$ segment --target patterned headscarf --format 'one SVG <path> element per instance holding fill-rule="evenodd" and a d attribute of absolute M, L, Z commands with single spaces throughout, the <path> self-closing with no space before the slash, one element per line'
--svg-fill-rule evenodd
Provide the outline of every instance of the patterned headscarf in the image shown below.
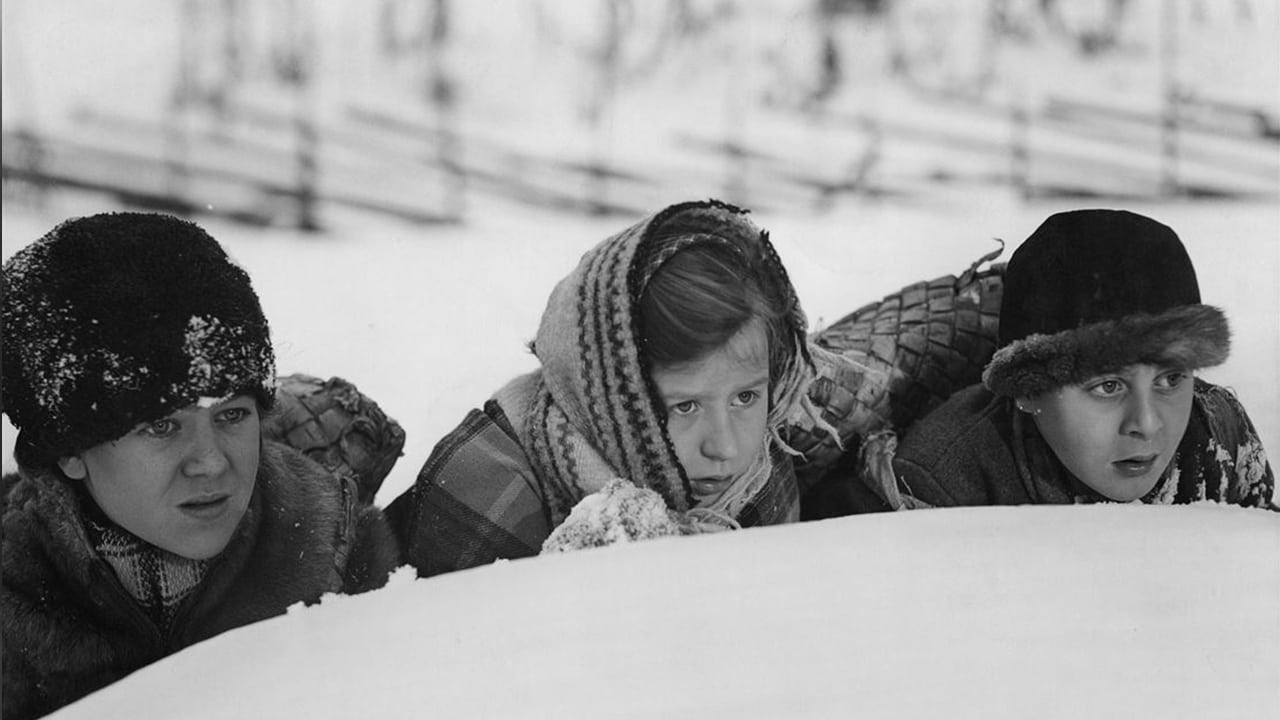
<path fill-rule="evenodd" d="M 672 510 L 685 513 L 694 506 L 691 487 L 667 433 L 658 392 L 641 356 L 638 307 L 646 284 L 663 262 L 677 251 L 698 243 L 711 242 L 747 249 L 754 244 L 765 259 L 775 290 L 782 293 L 790 309 L 786 342 L 792 345 L 781 363 L 772 369 L 769 423 L 770 435 L 754 468 L 762 476 L 747 501 L 754 499 L 763 517 L 794 516 L 797 501 L 793 478 L 787 492 L 765 487 L 774 473 L 768 458 L 786 448 L 776 433 L 790 410 L 800 402 L 813 370 L 805 340 L 806 320 L 789 279 L 765 233 L 748 220 L 744 211 L 720 202 L 687 202 L 668 208 L 605 240 L 585 254 L 576 269 L 559 283 L 551 294 L 533 347 L 543 369 L 514 382 L 498 394 L 511 416 L 524 419 L 518 432 L 537 475 L 554 526 L 560 524 L 576 502 L 618 476 L 659 493 Z"/>

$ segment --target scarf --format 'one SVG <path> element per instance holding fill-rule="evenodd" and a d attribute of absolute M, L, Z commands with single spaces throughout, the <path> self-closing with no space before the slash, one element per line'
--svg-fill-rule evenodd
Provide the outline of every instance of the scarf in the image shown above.
<path fill-rule="evenodd" d="M 122 585 L 159 629 L 166 631 L 171 625 L 178 607 L 199 585 L 208 570 L 209 562 L 188 559 L 160 549 L 141 539 L 114 523 L 90 500 L 84 509 L 85 527 L 94 550 L 110 565 Z"/>
<path fill-rule="evenodd" d="M 698 508 L 692 489 L 667 434 L 663 404 L 640 351 L 638 305 L 648 280 L 674 253 L 697 243 L 718 243 L 741 249 L 759 243 L 772 279 L 789 303 L 788 340 L 794 346 L 771 380 L 767 436 L 751 466 L 713 507 L 700 509 L 732 520 L 751 510 L 763 523 L 798 520 L 798 498 L 790 462 L 776 463 L 778 451 L 790 452 L 778 433 L 788 413 L 801 401 L 814 372 L 805 341 L 806 321 L 791 284 L 766 233 L 746 219 L 744 210 L 711 201 L 674 205 L 603 241 L 584 255 L 575 269 L 556 285 L 549 299 L 532 347 L 542 369 L 513 381 L 496 396 L 512 418 L 540 485 L 552 527 L 561 524 L 576 503 L 617 476 L 658 493 L 672 510 L 682 514 Z M 775 484 L 790 483 L 791 493 L 764 492 Z"/>

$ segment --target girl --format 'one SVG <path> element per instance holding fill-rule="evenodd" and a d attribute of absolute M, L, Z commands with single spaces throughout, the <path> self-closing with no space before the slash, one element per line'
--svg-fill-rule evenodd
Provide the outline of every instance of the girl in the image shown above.
<path fill-rule="evenodd" d="M 184 647 L 227 630 L 283 613 L 296 602 L 316 602 L 324 592 L 360 592 L 383 584 L 399 555 L 385 520 L 375 508 L 357 505 L 355 481 L 339 479 L 299 453 L 260 435 L 262 418 L 275 399 L 274 357 L 267 323 L 248 277 L 201 228 L 188 222 L 162 215 L 119 213 L 69 220 L 4 263 L 2 407 L 19 433 L 14 450 L 20 473 L 5 478 L 3 509 L 3 717 L 15 720 L 43 715 Z"/>
<path fill-rule="evenodd" d="M 414 486 L 387 508 L 409 561 L 424 576 L 535 554 L 578 502 L 619 478 L 658 495 L 689 531 L 797 521 L 799 501 L 792 463 L 778 432 L 789 412 L 801 405 L 803 391 L 814 373 L 805 342 L 806 321 L 789 280 L 767 236 L 736 208 L 713 201 L 677 204 L 600 243 L 552 292 L 533 346 L 542 368 L 512 381 L 436 446 Z M 644 536 L 643 528 L 631 528 L 630 538 Z"/>
<path fill-rule="evenodd" d="M 1223 363 L 1229 353 L 1229 329 L 1221 310 L 1201 303 L 1195 270 L 1175 232 L 1145 216 L 1114 210 L 1084 210 L 1053 215 L 1014 253 L 1006 269 L 996 352 L 983 374 L 983 384 L 961 391 L 908 430 L 891 464 L 899 487 L 911 506 L 1113 502 L 1182 503 L 1207 500 L 1266 508 L 1271 502 L 1275 479 L 1253 426 L 1233 393 L 1195 377 L 1195 371 Z"/>

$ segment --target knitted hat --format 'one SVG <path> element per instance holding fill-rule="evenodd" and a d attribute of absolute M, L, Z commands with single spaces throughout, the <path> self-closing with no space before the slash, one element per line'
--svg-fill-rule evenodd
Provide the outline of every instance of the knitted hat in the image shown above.
<path fill-rule="evenodd" d="M 1013 254 L 1006 269 L 999 328 L 999 347 L 982 378 L 993 393 L 1011 398 L 1032 396 L 1140 362 L 1192 369 L 1222 364 L 1229 352 L 1230 332 L 1222 311 L 1201 303 L 1195 270 L 1179 238 L 1171 228 L 1138 214 L 1113 210 L 1082 210 L 1051 215 Z"/>
<path fill-rule="evenodd" d="M 20 434 L 14 454 L 21 465 L 38 468 L 126 434 L 139 423 L 159 419 L 202 398 L 223 398 L 236 393 L 252 393 L 266 409 L 274 399 L 274 361 L 268 326 L 247 274 L 230 260 L 218 243 L 195 224 L 162 214 L 114 213 L 67 220 L 4 263 L 2 405 Z"/>

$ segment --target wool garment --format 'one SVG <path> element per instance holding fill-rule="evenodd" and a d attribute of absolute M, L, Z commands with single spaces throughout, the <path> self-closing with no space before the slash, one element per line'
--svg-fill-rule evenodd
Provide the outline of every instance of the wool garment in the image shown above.
<path fill-rule="evenodd" d="M 1230 352 L 1230 330 L 1225 316 L 1219 309 L 1202 303 L 1195 269 L 1181 241 L 1172 229 L 1148 217 L 1122 210 L 1090 209 L 1051 214 L 1014 252 L 1005 271 L 998 331 L 998 349 L 983 373 L 983 382 L 992 392 L 1008 397 L 1029 397 L 1136 364 L 1150 364 L 1192 370 L 1223 364 Z"/>
<path fill-rule="evenodd" d="M 67 220 L 16 253 L 3 265 L 3 372 L 0 376 L 3 409 L 19 432 L 14 452 L 19 465 L 40 467 L 120 437 L 139 424 L 162 418 L 203 398 L 222 399 L 240 393 L 254 396 L 263 410 L 271 408 L 275 395 L 275 361 L 267 322 L 247 273 L 199 226 L 176 217 L 149 213 L 106 213 Z"/>
<path fill-rule="evenodd" d="M 785 271 L 764 231 L 755 226 L 743 211 L 718 202 L 676 204 L 607 239 L 585 254 L 577 266 L 551 293 L 533 348 L 542 366 L 530 388 L 506 388 L 498 397 L 517 424 L 517 431 L 538 477 L 553 527 L 563 521 L 577 502 L 617 476 L 659 493 L 673 511 L 686 512 L 695 506 L 689 482 L 666 433 L 662 404 L 640 352 L 638 310 L 645 284 L 666 258 L 700 241 L 726 244 L 749 253 L 757 245 L 774 282 L 790 305 L 788 342 L 793 345 L 790 362 L 773 377 L 769 421 L 771 442 L 760 450 L 761 464 L 749 479 L 757 493 L 768 480 L 772 445 L 781 443 L 776 432 L 794 406 L 800 403 L 813 373 L 805 336 L 807 322 Z M 739 511 L 753 493 L 745 493 Z"/>
<path fill-rule="evenodd" d="M 910 499 L 908 507 L 1040 504 L 1079 504 L 1112 502 L 1069 474 L 1032 422 L 1027 422 L 1010 399 L 997 396 L 979 384 L 954 394 L 949 400 L 906 431 L 891 462 L 900 493 Z M 1137 501 L 1148 504 L 1183 504 L 1207 500 L 1265 509 L 1272 506 L 1275 480 L 1260 439 L 1243 407 L 1231 391 L 1196 378 L 1190 420 L 1166 472 L 1147 495 Z"/>
<path fill-rule="evenodd" d="M 0 625 L 3 631 L 3 718 L 21 720 L 46 714 L 155 661 L 209 637 L 284 613 L 292 604 L 317 602 L 326 593 L 357 593 L 383 586 L 400 555 L 385 519 L 377 508 L 359 504 L 354 480 L 337 477 L 292 448 L 265 440 L 255 487 L 246 513 L 227 547 L 202 569 L 200 582 L 165 595 L 182 594 L 160 623 L 149 610 L 149 589 L 129 588 L 146 571 L 127 569 L 142 563 L 112 561 L 99 550 L 115 548 L 115 541 L 95 541 L 77 486 L 54 471 L 25 470 L 4 477 L 3 514 L 3 583 L 0 592 Z M 184 587 L 194 578 L 180 571 L 169 575 Z M 136 546 L 123 551 L 132 558 L 153 552 Z"/>
<path fill-rule="evenodd" d="M 412 487 L 390 504 L 386 510 L 407 562 L 425 577 L 508 559 L 538 555 L 547 539 L 583 498 L 605 489 L 610 480 L 621 479 L 658 496 L 677 519 L 695 531 L 785 523 L 799 519 L 799 494 L 792 451 L 782 438 L 789 419 L 803 418 L 816 432 L 836 433 L 805 394 L 816 373 L 806 336 L 807 323 L 789 279 L 767 235 L 738 208 L 713 201 L 675 204 L 592 247 L 551 293 L 532 347 L 542 368 L 512 379 L 436 444 Z M 771 389 L 766 434 L 752 467 L 716 507 L 699 508 L 665 427 L 665 409 L 640 352 L 638 307 L 647 281 L 675 251 L 703 242 L 740 248 L 764 268 L 766 291 L 784 300 L 786 327 L 770 360 Z"/>
<path fill-rule="evenodd" d="M 86 512 L 85 525 L 94 549 L 111 567 L 125 589 L 162 631 L 168 631 L 179 604 L 194 591 L 207 573 L 208 561 L 187 559 L 161 549 L 144 541 L 103 517 L 90 517 Z"/>

